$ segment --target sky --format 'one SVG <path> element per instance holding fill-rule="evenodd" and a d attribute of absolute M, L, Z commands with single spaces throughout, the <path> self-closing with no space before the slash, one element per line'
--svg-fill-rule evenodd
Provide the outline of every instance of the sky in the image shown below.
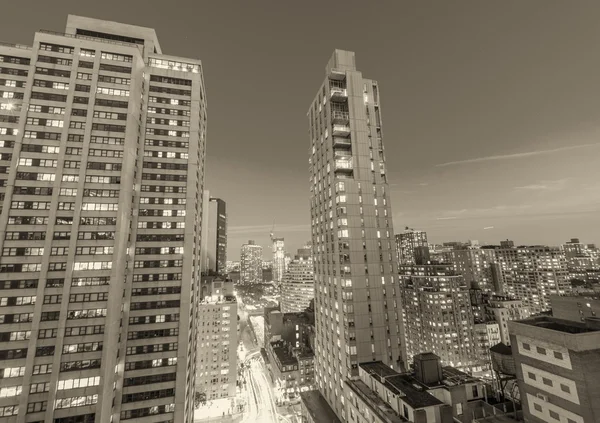
<path fill-rule="evenodd" d="M 101 1 L 55 0 L 48 2 L 23 0 L 2 3 L 1 42 L 31 44 L 36 29 L 64 30 L 67 13 L 155 28 L 164 54 L 202 59 L 208 99 L 208 133 L 206 189 L 227 202 L 229 222 L 228 257 L 238 259 L 241 244 L 252 238 L 269 253 L 269 233 L 274 226 L 276 236 L 285 237 L 287 250 L 292 253 L 310 238 L 308 162 L 309 139 L 306 112 L 325 76 L 325 66 L 335 48 L 355 51 L 357 67 L 366 77 L 379 81 L 385 150 L 396 234 L 406 226 L 427 231 L 431 242 L 472 239 L 491 244 L 507 238 L 518 244 L 559 244 L 575 236 L 588 243 L 600 241 L 600 19 L 599 1 L 508 0 L 497 1 L 291 1 L 105 0 Z"/>

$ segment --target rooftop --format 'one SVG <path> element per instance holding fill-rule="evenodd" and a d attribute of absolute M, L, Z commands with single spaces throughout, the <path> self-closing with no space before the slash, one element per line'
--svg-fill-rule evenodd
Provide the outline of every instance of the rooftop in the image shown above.
<path fill-rule="evenodd" d="M 310 415 L 314 423 L 342 423 L 320 392 L 315 390 L 305 392 L 301 392 L 300 397 L 305 408 Z"/>
<path fill-rule="evenodd" d="M 592 328 L 583 323 L 560 319 L 548 316 L 539 316 L 524 320 L 521 320 L 517 322 L 525 325 L 534 326 L 555 331 L 571 334 L 576 334 L 594 332 L 598 332 L 598 330 Z"/>
<path fill-rule="evenodd" d="M 399 375 L 386 378 L 386 387 L 390 387 L 393 392 L 402 397 L 402 400 L 415 409 L 439 405 L 444 403 L 427 391 L 427 387 L 416 380 L 412 375 L 406 374 L 401 374 Z"/>
<path fill-rule="evenodd" d="M 399 415 L 361 380 L 347 380 L 346 383 L 354 393 L 371 406 L 373 413 L 379 415 L 381 419 L 388 423 L 400 423 L 408 421 Z"/>
<path fill-rule="evenodd" d="M 361 363 L 359 366 L 376 380 L 383 384 L 394 393 L 402 397 L 402 400 L 412 407 L 416 409 L 442 404 L 442 402 L 426 391 L 427 387 L 416 380 L 412 375 L 407 373 L 401 374 L 392 369 L 380 361 L 375 362 Z M 429 353 L 434 357 L 438 357 L 433 354 Z"/>
<path fill-rule="evenodd" d="M 287 349 L 283 347 L 283 343 L 280 341 L 271 342 L 271 347 L 279 362 L 284 366 L 298 364 L 297 359 L 289 353 Z"/>

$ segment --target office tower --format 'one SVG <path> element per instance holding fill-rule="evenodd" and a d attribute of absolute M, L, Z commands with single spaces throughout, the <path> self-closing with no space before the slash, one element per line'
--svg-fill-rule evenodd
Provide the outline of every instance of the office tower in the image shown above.
<path fill-rule="evenodd" d="M 446 259 L 453 264 L 456 271 L 464 276 L 466 284 L 471 288 L 478 289 L 485 291 L 497 291 L 497 287 L 494 286 L 494 280 L 492 274 L 492 268 L 495 261 L 495 249 L 480 248 L 479 246 L 465 246 L 463 247 L 455 248 L 447 252 Z"/>
<path fill-rule="evenodd" d="M 568 279 L 567 262 L 563 251 L 556 247 L 540 246 L 521 246 L 517 247 L 496 247 L 494 251 L 500 272 L 499 271 L 500 280 L 499 285 L 503 286 L 502 292 L 514 298 L 521 299 L 524 305 L 528 307 L 532 313 L 538 313 L 550 309 L 549 296 L 555 294 L 565 294 L 571 292 L 571 285 Z"/>
<path fill-rule="evenodd" d="M 316 359 L 316 378 L 319 389 L 338 416 L 344 416 L 344 380 L 358 376 L 358 366 L 361 362 L 379 360 L 398 369 L 403 366 L 401 305 L 398 292 L 396 255 L 382 135 L 378 85 L 376 81 L 363 78 L 361 72 L 356 69 L 354 52 L 335 50 L 326 68 L 326 75 L 308 112 L 310 140 L 310 174 L 312 241 L 315 265 Z"/>
<path fill-rule="evenodd" d="M 600 403 L 597 398 L 600 387 L 600 325 L 597 318 L 588 319 L 584 322 L 564 320 L 547 316 L 542 316 L 520 321 L 509 321 L 512 353 L 514 358 L 524 421 L 534 423 L 550 422 L 583 423 L 600 421 Z"/>
<path fill-rule="evenodd" d="M 285 271 L 285 254 L 284 238 L 272 238 L 272 258 L 273 280 L 277 282 L 281 282 L 283 278 Z"/>
<path fill-rule="evenodd" d="M 202 259 L 202 272 L 206 275 L 226 275 L 227 249 L 227 224 L 226 203 L 222 199 L 210 197 L 209 191 L 205 190 L 203 194 L 203 233 L 202 242 L 203 250 L 201 251 Z"/>
<path fill-rule="evenodd" d="M 309 305 L 310 301 L 314 298 L 314 273 L 312 256 L 310 248 L 299 249 L 293 261 L 290 262 L 287 272 L 284 275 L 281 287 L 281 311 L 285 313 L 304 311 Z"/>
<path fill-rule="evenodd" d="M 236 392 L 237 370 L 237 347 L 238 343 L 237 330 L 237 305 L 236 298 L 233 293 L 233 282 L 220 276 L 204 276 L 199 291 L 198 314 L 199 318 L 198 329 L 196 392 L 205 394 L 207 401 L 221 398 L 234 397 Z"/>
<path fill-rule="evenodd" d="M 395 235 L 396 246 L 398 254 L 398 263 L 402 265 L 412 264 L 416 264 L 415 249 L 419 247 L 428 247 L 427 236 L 426 232 L 412 229 L 408 227 L 406 227 L 404 232 Z"/>
<path fill-rule="evenodd" d="M 198 281 L 206 122 L 206 101 L 201 63 L 197 60 L 164 55 L 153 29 L 69 15 L 65 33 L 35 32 L 32 49 L 0 46 L 0 103 L 4 209 L 0 219 L 3 326 L 2 351 L 5 368 L 0 390 L 2 413 L 18 421 L 86 422 L 151 421 L 192 421 L 193 409 L 196 338 L 196 285 Z"/>
<path fill-rule="evenodd" d="M 431 352 L 439 356 L 444 365 L 470 370 L 472 366 L 477 365 L 473 333 L 474 320 L 470 303 L 469 290 L 462 276 L 454 271 L 452 264 L 430 264 L 428 265 L 412 265 L 400 266 L 400 284 L 403 308 L 402 313 L 404 323 L 406 352 L 409 359 L 422 352 Z"/>
<path fill-rule="evenodd" d="M 240 272 L 240 282 L 243 284 L 256 284 L 262 282 L 263 270 L 263 256 L 262 247 L 255 244 L 254 240 L 249 240 L 247 244 L 243 244 L 241 249 Z"/>

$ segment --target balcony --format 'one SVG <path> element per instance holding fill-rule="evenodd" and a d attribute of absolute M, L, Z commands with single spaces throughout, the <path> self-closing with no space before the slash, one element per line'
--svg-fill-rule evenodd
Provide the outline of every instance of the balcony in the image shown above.
<path fill-rule="evenodd" d="M 343 124 L 347 125 L 349 122 L 349 112 L 347 111 L 341 111 L 333 110 L 331 113 L 332 118 L 332 122 L 338 124 Z"/>
<path fill-rule="evenodd" d="M 352 158 L 346 159 L 341 159 L 341 158 L 335 160 L 334 170 L 336 171 L 345 172 L 352 172 L 353 170 L 353 163 L 351 159 Z"/>
<path fill-rule="evenodd" d="M 347 89 L 343 87 L 339 86 L 332 85 L 330 88 L 331 100 L 335 100 L 339 101 L 346 100 L 348 95 L 347 94 Z"/>
<path fill-rule="evenodd" d="M 341 147 L 347 147 L 345 148 L 351 147 L 352 143 L 350 138 L 345 138 L 333 137 L 333 146 L 334 148 Z"/>
<path fill-rule="evenodd" d="M 347 125 L 333 124 L 332 134 L 335 138 L 336 136 L 343 137 L 348 137 L 350 134 L 350 129 L 349 125 Z"/>

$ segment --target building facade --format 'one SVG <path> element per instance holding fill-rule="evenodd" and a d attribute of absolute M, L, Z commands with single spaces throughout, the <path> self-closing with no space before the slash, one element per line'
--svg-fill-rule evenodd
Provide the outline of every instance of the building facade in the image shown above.
<path fill-rule="evenodd" d="M 510 335 L 508 329 L 508 321 L 521 320 L 530 317 L 531 313 L 528 307 L 524 306 L 522 301 L 505 296 L 494 295 L 494 296 L 489 297 L 485 305 L 485 313 L 488 321 L 496 322 L 498 325 L 500 336 L 500 341 L 506 345 L 510 345 Z"/>
<path fill-rule="evenodd" d="M 416 256 L 418 253 L 420 248 L 428 248 L 427 235 L 425 231 L 416 230 L 406 227 L 404 232 L 395 235 L 396 246 L 398 255 L 398 263 L 401 265 L 405 265 L 416 264 Z"/>
<path fill-rule="evenodd" d="M 456 271 L 462 275 L 470 288 L 488 291 L 497 292 L 499 287 L 495 286 L 492 271 L 495 260 L 495 250 L 491 249 L 481 248 L 478 246 L 466 246 L 462 248 L 455 248 L 451 250 L 446 254 L 446 258 L 449 262 L 453 263 Z"/>
<path fill-rule="evenodd" d="M 530 423 L 554 422 L 583 423 L 600 421 L 600 403 L 597 396 L 600 391 L 600 325 L 597 319 L 588 319 L 584 322 L 564 320 L 546 316 L 542 316 L 520 321 L 509 322 L 512 352 L 515 362 L 518 383 L 525 422 Z"/>
<path fill-rule="evenodd" d="M 3 416 L 17 422 L 117 422 L 132 418 L 140 422 L 175 421 L 192 422 L 193 412 L 197 309 L 195 289 L 199 275 L 206 122 L 206 99 L 201 64 L 198 60 L 164 55 L 153 29 L 69 15 L 64 33 L 38 31 L 30 48 L 0 45 L 0 153 L 2 212 L 0 219 L 3 334 L 1 345 L 4 376 L 0 382 L 0 409 Z"/>
<path fill-rule="evenodd" d="M 503 287 L 502 292 L 514 298 L 521 299 L 524 305 L 528 307 L 532 313 L 538 313 L 550 309 L 550 296 L 568 294 L 571 290 L 571 284 L 568 278 L 567 262 L 563 251 L 557 247 L 539 246 L 529 246 L 509 247 L 501 246 L 493 249 L 499 266 L 499 284 Z"/>
<path fill-rule="evenodd" d="M 396 254 L 382 133 L 379 87 L 376 81 L 367 79 L 356 69 L 354 52 L 335 50 L 326 68 L 325 77 L 307 114 L 310 134 L 309 162 L 312 241 L 315 266 L 315 286 L 316 338 L 315 365 L 318 388 L 338 416 L 345 416 L 343 381 L 358 375 L 358 363 L 365 361 L 380 360 L 396 369 L 402 367 L 404 362 L 401 307 L 398 292 Z"/>
<path fill-rule="evenodd" d="M 281 309 L 282 313 L 299 312 L 305 310 L 309 305 L 310 301 L 314 298 L 314 273 L 312 255 L 310 249 L 304 248 L 298 250 L 298 253 L 290 263 L 286 272 L 285 272 L 281 286 Z"/>
<path fill-rule="evenodd" d="M 240 282 L 243 284 L 257 284 L 262 282 L 263 278 L 263 256 L 262 247 L 255 244 L 254 240 L 249 240 L 247 244 L 242 245 L 241 251 L 240 268 Z"/>
<path fill-rule="evenodd" d="M 236 393 L 237 371 L 237 347 L 238 343 L 237 324 L 237 303 L 233 291 L 233 281 L 219 277 L 210 276 L 203 278 L 199 294 L 198 313 L 199 317 L 198 332 L 196 386 L 196 392 L 205 393 L 207 401 L 221 398 L 234 397 Z"/>
<path fill-rule="evenodd" d="M 474 321 L 469 294 L 469 290 L 463 276 L 454 271 L 452 264 L 432 264 L 428 265 L 400 266 L 400 281 L 402 312 L 404 323 L 406 352 L 409 359 L 422 352 L 431 352 L 439 356 L 443 364 L 468 370 L 477 365 L 477 352 L 474 340 Z"/>

